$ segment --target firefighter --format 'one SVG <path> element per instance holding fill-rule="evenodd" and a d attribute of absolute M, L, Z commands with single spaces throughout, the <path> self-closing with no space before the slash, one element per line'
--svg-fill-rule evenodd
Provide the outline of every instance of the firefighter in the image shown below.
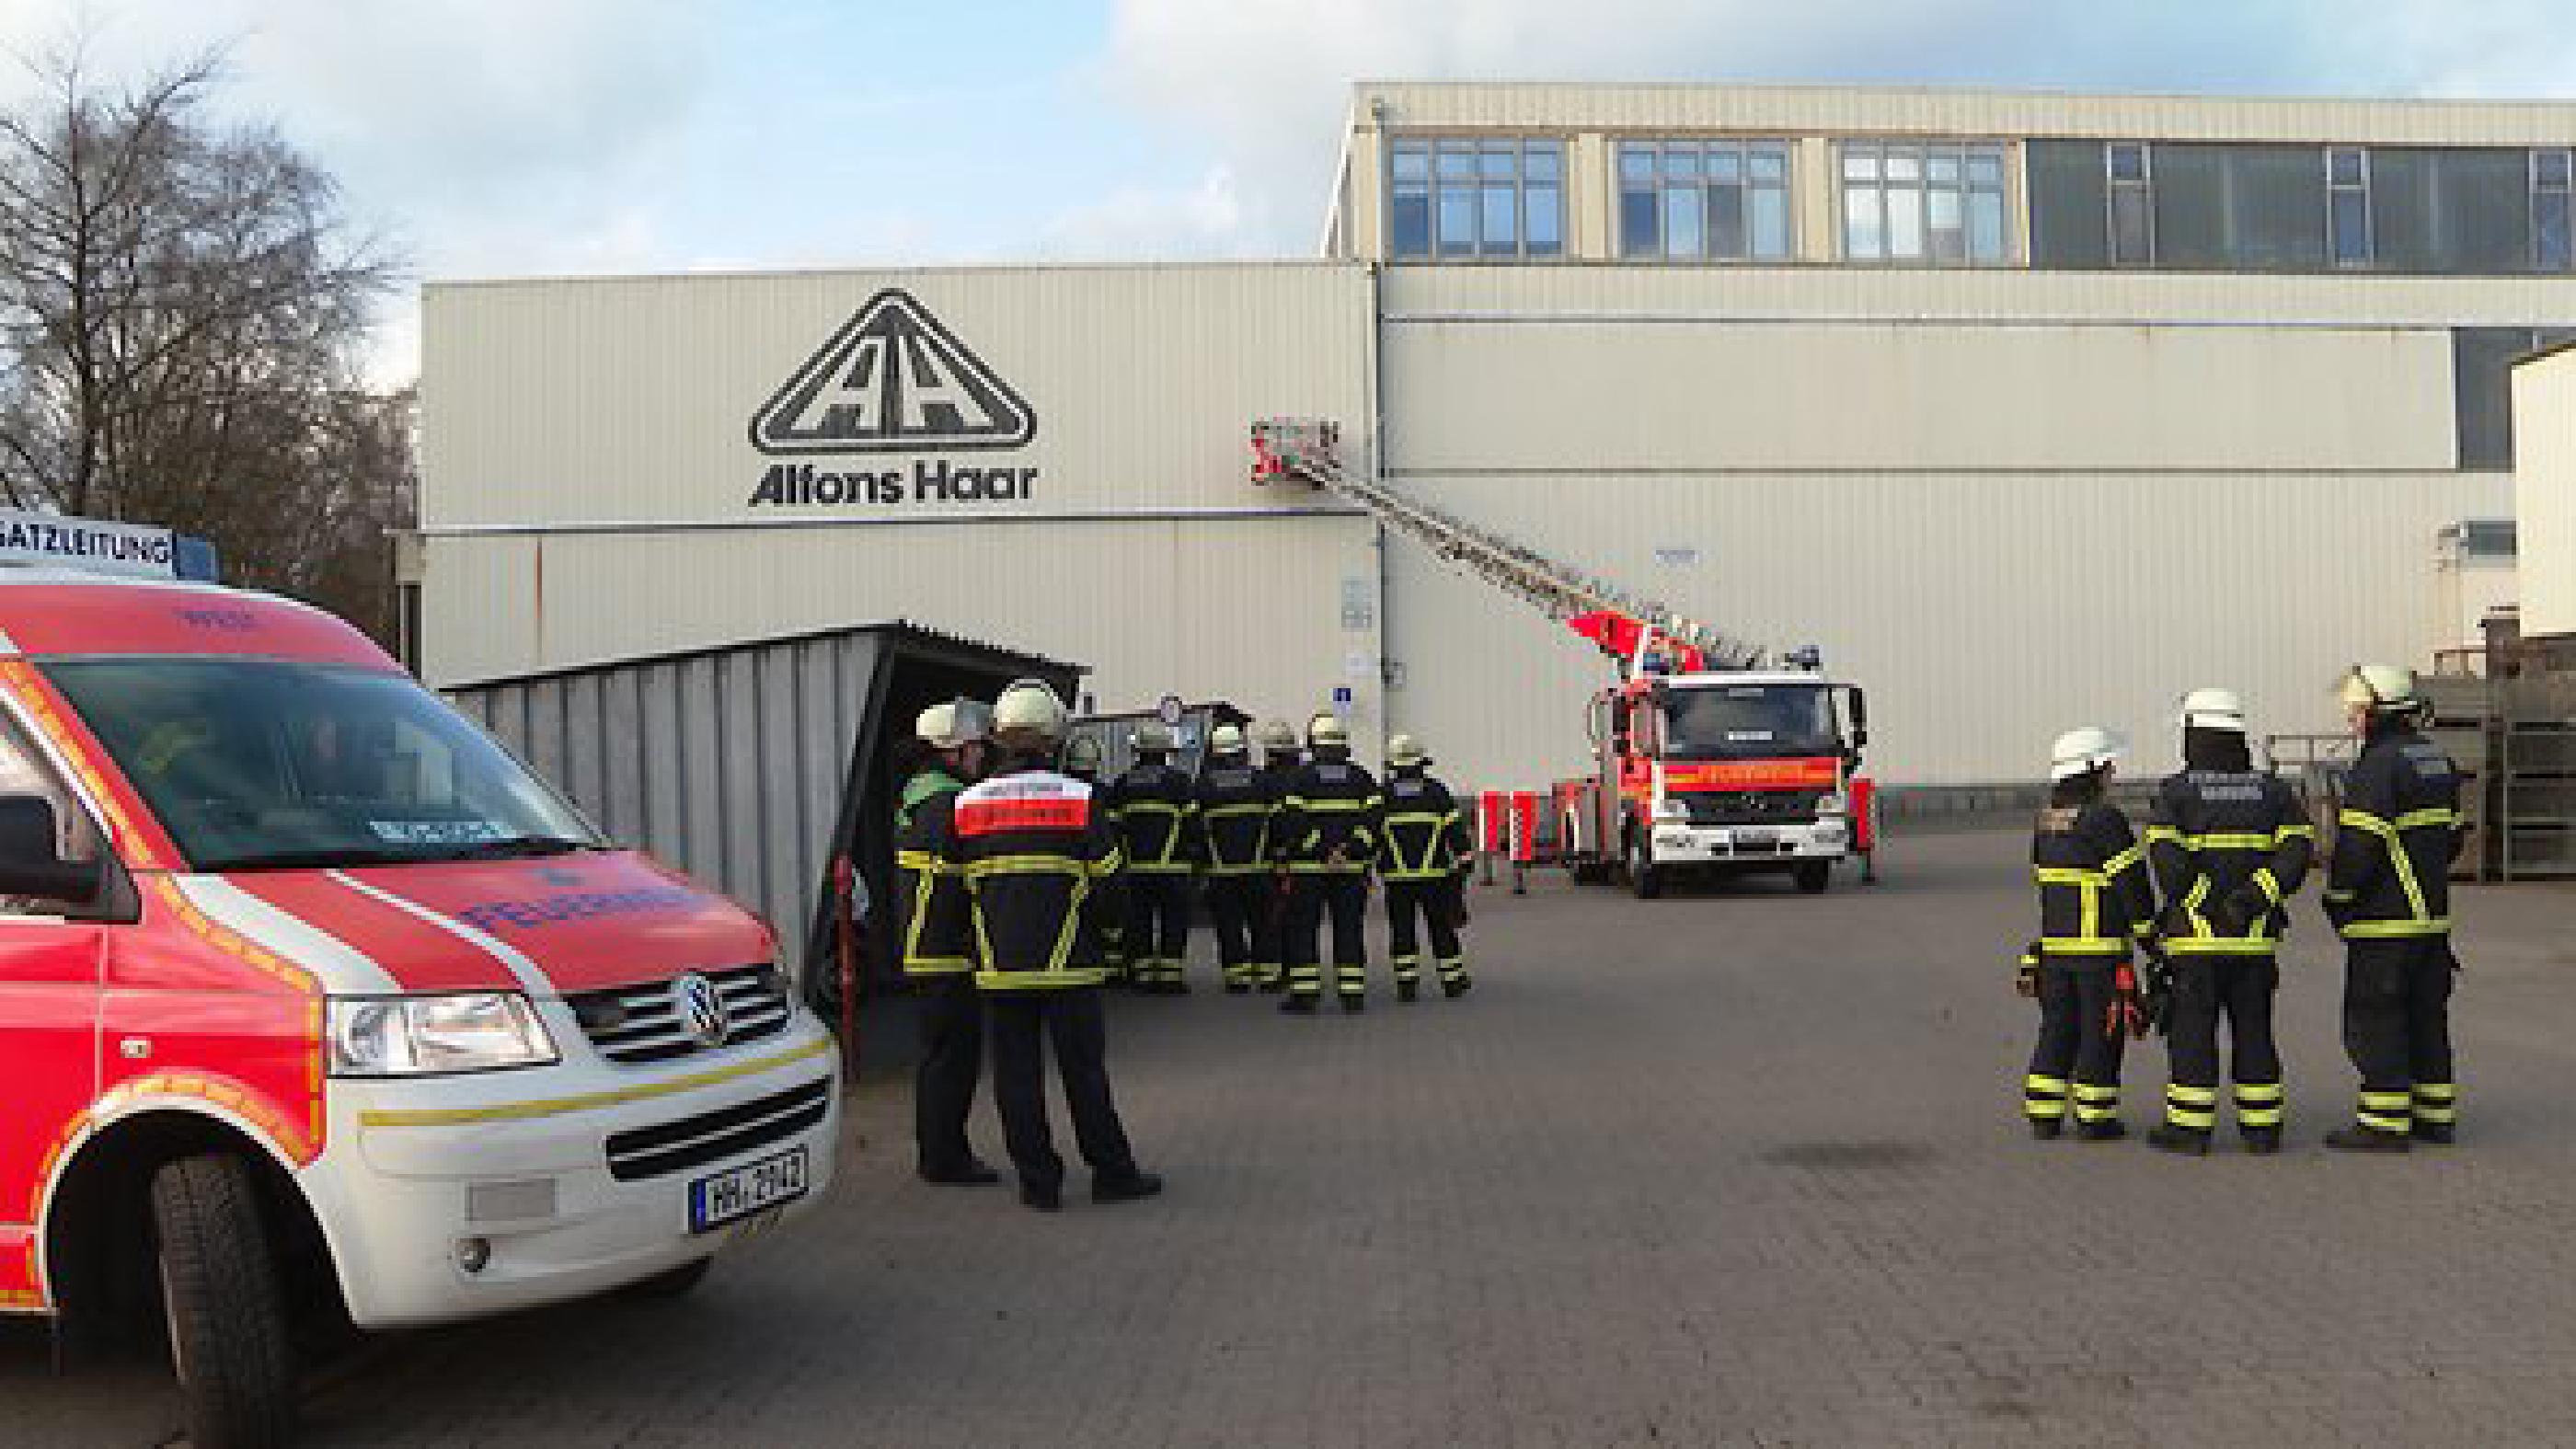
<path fill-rule="evenodd" d="M 1246 738 L 1239 727 L 1224 724 L 1210 735 L 1208 764 L 1197 787 L 1199 838 L 1224 987 L 1229 994 L 1246 994 L 1266 975 L 1277 975 L 1277 926 L 1270 910 L 1271 839 L 1280 803 L 1274 780 L 1251 766 Z"/>
<path fill-rule="evenodd" d="M 1268 949 L 1255 951 L 1262 967 L 1256 984 L 1262 992 L 1274 994 L 1285 990 L 1284 945 L 1290 895 L 1289 878 L 1283 867 L 1272 874 L 1264 898 L 1264 917 L 1268 930 Z M 1296 730 L 1285 721 L 1273 720 L 1260 724 L 1254 735 L 1263 752 L 1261 771 L 1275 799 L 1284 800 L 1288 780 L 1303 764 Z M 1274 821 L 1272 840 L 1274 866 L 1280 865 L 1279 850 L 1281 843 Z"/>
<path fill-rule="evenodd" d="M 2361 1078 L 2356 1122 L 2325 1137 L 2328 1147 L 2360 1151 L 2405 1151 L 2414 1140 L 2449 1144 L 2456 1133 L 2457 1092 L 2448 1025 L 2448 1003 L 2457 966 L 2450 939 L 2448 874 L 2459 845 L 2460 774 L 2451 760 L 2418 731 L 2425 708 L 2412 673 L 2395 665 L 2356 665 L 2339 691 L 2352 728 L 2364 744 L 2346 782 L 2324 898 L 2326 913 L 2347 944 L 2344 1044 Z"/>
<path fill-rule="evenodd" d="M 2249 1151 L 2264 1155 L 2279 1150 L 2285 1100 L 2271 1014 L 2279 980 L 2277 950 L 2288 922 L 2284 902 L 2297 891 L 2311 864 L 2315 832 L 2296 793 L 2276 776 L 2253 767 L 2241 699 L 2229 690 L 2201 689 L 2186 695 L 2180 711 L 2184 770 L 2163 780 L 2156 794 L 2146 838 L 2151 871 L 2165 908 L 2158 934 L 2173 967 L 2165 1121 L 2148 1134 L 2153 1146 L 2178 1153 L 2207 1153 L 2219 1111 L 2218 1027 L 2223 1014 L 2231 1040 L 2233 1095 L 2238 1133 Z"/>
<path fill-rule="evenodd" d="M 940 868 L 967 883 L 959 904 L 983 955 L 974 979 L 990 1005 L 995 1095 L 1024 1205 L 1050 1213 L 1060 1208 L 1064 1164 L 1053 1145 L 1044 1084 L 1042 1038 L 1051 1041 L 1081 1156 L 1091 1168 L 1094 1202 L 1150 1198 L 1164 1186 L 1160 1178 L 1139 1169 L 1115 1107 L 1106 1070 L 1099 923 L 1119 907 L 1119 839 L 1097 791 L 1050 768 L 1066 725 L 1065 707 L 1045 683 L 1023 679 L 1004 690 L 994 705 L 993 734 L 1004 758 L 994 777 L 925 806 L 922 831 Z"/>
<path fill-rule="evenodd" d="M 1198 809 L 1191 777 L 1170 762 L 1174 743 L 1171 731 L 1161 723 L 1147 723 L 1135 735 L 1136 763 L 1107 789 L 1109 814 L 1121 834 L 1128 885 L 1124 935 L 1131 979 L 1139 991 L 1157 995 L 1187 994 L 1184 966 L 1193 905 Z"/>
<path fill-rule="evenodd" d="M 2142 1026 L 2140 995 L 2130 957 L 2131 943 L 2150 938 L 2156 909 L 2143 853 L 2125 816 L 2106 797 L 2122 747 L 2108 732 L 2088 726 L 2059 735 L 2052 750 L 2050 799 L 2037 820 L 2032 857 L 2039 899 L 2041 936 L 2024 964 L 2041 1008 L 2041 1027 L 2025 1081 L 2025 1111 L 2036 1137 L 2057 1138 L 2071 1106 L 2078 1138 L 2099 1141 L 2125 1137 L 2119 1102 L 2124 1034 Z"/>
<path fill-rule="evenodd" d="M 932 705 L 917 716 L 915 745 L 922 758 L 901 789 L 896 816 L 897 915 L 903 974 L 919 993 L 921 1046 L 916 1085 L 917 1173 L 925 1181 L 949 1186 L 998 1182 L 998 1174 L 974 1155 L 966 1133 L 982 1056 L 982 1008 L 974 987 L 971 937 L 959 908 L 965 883 L 940 871 L 923 833 L 928 805 L 953 795 L 979 777 L 987 748 L 987 712 L 978 701 L 962 700 Z"/>
<path fill-rule="evenodd" d="M 1062 769 L 1067 776 L 1088 785 L 1098 785 L 1103 769 L 1102 751 L 1098 739 L 1087 734 L 1071 738 L 1064 747 Z"/>
<path fill-rule="evenodd" d="M 1323 990 L 1317 931 L 1330 918 L 1337 993 L 1346 1013 L 1364 1010 L 1366 981 L 1365 914 L 1371 866 L 1378 849 L 1383 801 L 1371 772 L 1351 761 L 1347 728 L 1337 716 L 1322 713 L 1311 720 L 1306 736 L 1311 758 L 1288 778 L 1280 817 L 1281 851 L 1292 879 L 1284 955 L 1290 993 L 1280 1005 L 1285 1012 L 1313 1013 Z"/>
<path fill-rule="evenodd" d="M 1390 945 L 1399 1000 L 1412 1001 L 1418 998 L 1421 960 L 1415 918 L 1427 925 L 1443 995 L 1454 1000 L 1472 987 L 1457 933 L 1464 881 L 1473 859 L 1473 840 L 1465 815 L 1444 783 L 1427 773 L 1433 762 L 1413 736 L 1398 733 L 1387 742 L 1389 777 L 1384 786 L 1384 826 L 1378 865 L 1385 886 Z"/>
<path fill-rule="evenodd" d="M 1062 751 L 1062 769 L 1067 776 L 1088 785 L 1099 787 L 1104 768 L 1102 747 L 1096 735 L 1084 734 L 1069 738 Z M 1111 981 L 1123 985 L 1129 981 L 1128 964 L 1124 946 L 1124 920 L 1109 920 L 1102 924 L 1102 944 L 1104 967 Z"/>

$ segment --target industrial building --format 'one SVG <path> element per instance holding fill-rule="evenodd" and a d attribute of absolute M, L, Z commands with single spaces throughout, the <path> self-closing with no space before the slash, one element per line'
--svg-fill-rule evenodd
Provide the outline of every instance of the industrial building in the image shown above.
<path fill-rule="evenodd" d="M 1897 787 L 2028 780 L 2058 728 L 2095 721 L 2135 735 L 2144 769 L 2169 760 L 2171 703 L 2198 683 L 2244 689 L 2265 731 L 2333 729 L 2330 685 L 2354 658 L 2427 659 L 2513 591 L 2493 524 L 2513 516 L 2509 363 L 2576 322 L 2570 203 L 2576 105 L 2100 96 L 1722 85 L 1372 84 L 1356 88 L 1318 258 L 1251 264 L 1007 267 L 435 283 L 426 289 L 422 527 L 412 558 L 422 673 L 445 689 L 896 619 L 1090 669 L 1081 688 L 1100 711 L 1143 709 L 1168 692 L 1294 719 L 1341 700 L 1363 742 L 1395 728 L 1421 734 L 1462 784 L 1533 785 L 1576 768 L 1584 749 L 1579 701 L 1604 668 L 1590 646 L 1319 493 L 1247 480 L 1245 429 L 1263 415 L 1335 419 L 1350 468 L 1743 637 L 1822 648 L 1829 669 L 1870 689 L 1873 772 Z"/>

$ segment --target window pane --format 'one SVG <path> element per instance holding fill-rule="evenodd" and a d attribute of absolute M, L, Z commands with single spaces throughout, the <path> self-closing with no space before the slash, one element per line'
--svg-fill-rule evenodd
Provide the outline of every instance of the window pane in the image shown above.
<path fill-rule="evenodd" d="M 1438 174 L 1445 179 L 1460 179 L 1473 177 L 1476 157 L 1472 146 L 1461 143 L 1442 143 L 1438 152 Z"/>
<path fill-rule="evenodd" d="M 1393 254 L 1399 257 L 1427 257 L 1431 251 L 1431 211 L 1427 187 L 1398 187 L 1393 198 L 1390 225 L 1390 242 Z"/>
<path fill-rule="evenodd" d="M 2536 197 L 2534 204 L 2534 261 L 2538 271 L 2563 272 L 2571 268 L 2571 233 L 2571 198 L 2567 192 L 2551 192 Z"/>
<path fill-rule="evenodd" d="M 1929 253 L 1934 260 L 1954 263 L 1964 259 L 1966 251 L 1962 215 L 1961 195 L 1955 190 L 1944 188 L 1930 191 L 1926 197 Z"/>
<path fill-rule="evenodd" d="M 1517 251 L 1517 194 L 1514 187 L 1507 185 L 1489 185 L 1483 188 L 1482 241 L 1485 252 L 1508 254 Z"/>
<path fill-rule="evenodd" d="M 2134 144 L 2114 144 L 2109 147 L 2109 173 L 2111 181 L 2144 181 L 2146 177 L 2146 162 L 2145 147 Z"/>
<path fill-rule="evenodd" d="M 1866 149 L 1846 150 L 1843 165 L 1843 174 L 1847 180 L 1876 180 L 1879 175 L 1879 160 L 1876 152 Z"/>
<path fill-rule="evenodd" d="M 1664 157 L 1664 175 L 1669 180 L 1696 180 L 1701 174 L 1701 154 L 1696 147 L 1685 145 L 1667 146 Z"/>
<path fill-rule="evenodd" d="M 1750 212 L 1751 254 L 1755 259 L 1772 260 L 1786 259 L 1790 253 L 1789 216 L 1785 191 L 1775 188 L 1756 188 L 1749 193 Z"/>
<path fill-rule="evenodd" d="M 1553 184 L 1530 185 L 1525 192 L 1526 216 L 1526 251 L 1533 256 L 1556 256 L 1562 250 L 1561 191 Z"/>
<path fill-rule="evenodd" d="M 1657 220 L 1656 191 L 1641 187 L 1628 187 L 1622 189 L 1620 211 L 1622 255 L 1631 257 L 1652 256 L 1661 253 L 1661 241 Z"/>
<path fill-rule="evenodd" d="M 2146 265 L 2152 262 L 2149 193 L 2143 185 L 2119 185 L 2111 192 L 2111 260 L 2116 265 Z"/>
<path fill-rule="evenodd" d="M 1745 230 L 1744 187 L 1733 185 L 1714 185 L 1709 190 L 1708 215 L 1709 237 L 1708 251 L 1711 256 L 1729 259 L 1741 259 L 1747 255 Z"/>
<path fill-rule="evenodd" d="M 2334 261 L 2339 265 L 2360 265 L 2370 260 L 2366 193 L 2353 189 L 2338 189 L 2332 195 L 2332 233 Z"/>
<path fill-rule="evenodd" d="M 1773 181 L 1784 180 L 1786 173 L 1786 150 L 1779 147 L 1757 147 L 1752 150 L 1749 156 L 1750 175 L 1756 180 Z"/>
<path fill-rule="evenodd" d="M 1969 197 L 1969 248 L 1971 260 L 1978 263 L 2000 263 L 2006 260 L 2005 212 L 2003 198 L 1997 193 L 1980 191 Z"/>
<path fill-rule="evenodd" d="M 2001 185 L 2004 166 L 2000 155 L 1991 151 L 1971 152 L 1968 161 L 1968 175 L 1972 183 L 1983 185 Z"/>
<path fill-rule="evenodd" d="M 2365 167 L 2362 150 L 2350 148 L 2336 148 L 2330 151 L 2329 171 L 2331 184 L 2339 186 L 2358 186 L 2364 183 Z"/>
<path fill-rule="evenodd" d="M 1667 187 L 1664 193 L 1665 251 L 1666 256 L 1696 258 L 1705 254 L 1702 192 L 1696 187 Z"/>
<path fill-rule="evenodd" d="M 1517 164 L 1517 142 L 1487 142 L 1480 150 L 1479 169 L 1482 176 L 1488 179 L 1512 180 L 1515 176 Z"/>
<path fill-rule="evenodd" d="M 1623 143 L 1619 148 L 1619 171 L 1623 181 L 1645 181 L 1655 177 L 1656 157 L 1654 149 L 1647 145 Z"/>
<path fill-rule="evenodd" d="M 1926 160 L 1926 176 L 1929 181 L 1940 184 L 1955 184 L 1960 178 L 1960 160 L 1956 154 L 1935 154 Z"/>
<path fill-rule="evenodd" d="M 1853 186 L 1845 190 L 1845 250 L 1849 257 L 1867 259 L 1885 256 L 1884 228 L 1879 194 L 1875 187 Z"/>
<path fill-rule="evenodd" d="M 1742 153 L 1731 148 L 1713 151 L 1708 158 L 1708 176 L 1712 181 L 1729 182 L 1739 181 L 1742 175 L 1743 161 Z"/>
<path fill-rule="evenodd" d="M 1561 145 L 1554 141 L 1533 141 L 1525 144 L 1523 156 L 1523 175 L 1530 180 L 1553 181 L 1561 178 Z"/>
<path fill-rule="evenodd" d="M 1476 249 L 1476 188 L 1472 186 L 1443 186 L 1440 190 L 1438 217 L 1438 251 L 1445 256 L 1473 255 Z"/>
<path fill-rule="evenodd" d="M 1418 142 L 1397 142 L 1392 160 L 1393 176 L 1399 180 L 1425 180 L 1429 174 L 1429 150 L 1426 144 Z"/>
<path fill-rule="evenodd" d="M 2565 150 L 2542 150 L 2535 154 L 2535 176 L 2539 185 L 2553 189 L 2569 188 L 2571 176 L 2571 154 Z"/>
<path fill-rule="evenodd" d="M 1912 153 L 1891 152 L 1884 161 L 1886 179 L 1891 182 L 1916 182 L 1921 178 L 1921 157 Z"/>
<path fill-rule="evenodd" d="M 1920 259 L 1925 253 L 1922 192 L 1891 187 L 1886 196 L 1886 251 L 1889 258 Z"/>

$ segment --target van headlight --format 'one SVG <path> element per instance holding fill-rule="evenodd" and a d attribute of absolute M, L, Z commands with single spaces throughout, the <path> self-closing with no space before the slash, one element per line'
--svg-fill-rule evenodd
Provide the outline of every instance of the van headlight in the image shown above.
<path fill-rule="evenodd" d="M 1815 813 L 1821 816 L 1838 816 L 1847 813 L 1848 804 L 1846 796 L 1842 793 L 1829 791 L 1819 797 L 1815 806 Z"/>
<path fill-rule="evenodd" d="M 331 999 L 328 1030 L 332 1075 L 342 1077 L 397 1077 L 476 1072 L 553 1064 L 561 1058 L 529 999 L 520 993 L 487 992 L 416 996 Z"/>

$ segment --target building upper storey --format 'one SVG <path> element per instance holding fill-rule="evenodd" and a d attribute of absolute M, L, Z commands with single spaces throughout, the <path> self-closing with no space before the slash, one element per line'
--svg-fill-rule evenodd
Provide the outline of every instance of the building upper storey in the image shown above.
<path fill-rule="evenodd" d="M 1372 83 L 1357 86 L 1324 246 L 1329 256 L 1412 264 L 1969 268 L 2524 277 L 2576 274 L 2576 104 L 2098 96 L 1921 89 L 1684 84 Z"/>

